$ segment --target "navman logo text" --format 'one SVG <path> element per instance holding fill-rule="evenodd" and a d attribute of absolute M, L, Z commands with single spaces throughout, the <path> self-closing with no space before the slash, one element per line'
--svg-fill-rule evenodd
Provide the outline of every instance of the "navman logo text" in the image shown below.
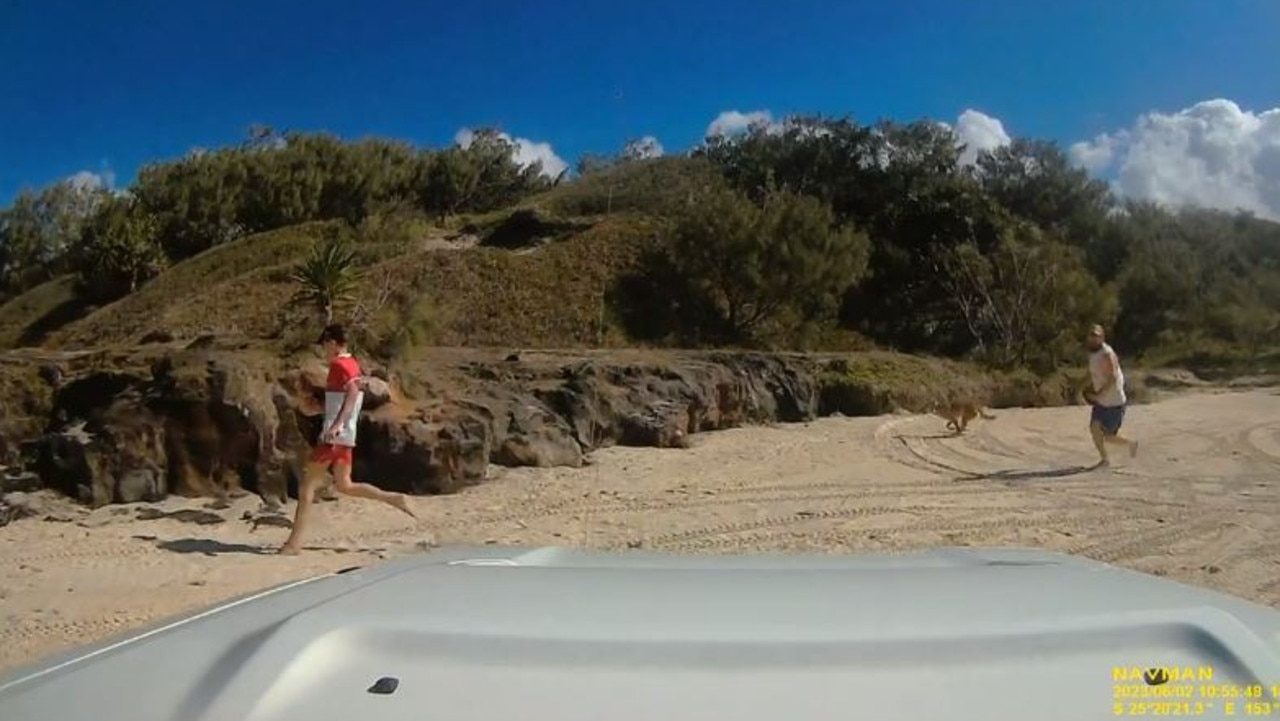
<path fill-rule="evenodd" d="M 1212 666 L 1187 666 L 1183 667 L 1173 666 L 1166 667 L 1116 666 L 1111 669 L 1113 682 L 1122 683 L 1144 683 L 1150 686 L 1159 686 L 1170 682 L 1181 683 L 1189 683 L 1193 682 L 1204 683 L 1212 682 L 1214 675 Z"/>

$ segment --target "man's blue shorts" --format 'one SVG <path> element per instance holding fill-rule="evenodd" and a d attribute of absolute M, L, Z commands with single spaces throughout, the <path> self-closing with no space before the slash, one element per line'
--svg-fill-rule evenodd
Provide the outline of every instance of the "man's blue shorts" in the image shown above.
<path fill-rule="evenodd" d="M 1122 425 L 1125 413 L 1125 405 L 1111 406 L 1093 405 L 1091 415 L 1091 424 L 1095 422 L 1100 424 L 1105 435 L 1113 436 L 1118 433 Z"/>

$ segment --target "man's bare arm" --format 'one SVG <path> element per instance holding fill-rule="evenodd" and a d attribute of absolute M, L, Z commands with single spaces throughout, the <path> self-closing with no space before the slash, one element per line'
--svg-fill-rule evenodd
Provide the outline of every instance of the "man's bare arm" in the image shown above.
<path fill-rule="evenodd" d="M 1095 390 L 1095 393 L 1100 395 L 1108 391 L 1115 386 L 1117 380 L 1116 365 L 1116 360 L 1114 356 L 1108 353 L 1106 356 L 1106 362 L 1103 369 L 1103 373 L 1105 380 L 1101 387 Z"/>

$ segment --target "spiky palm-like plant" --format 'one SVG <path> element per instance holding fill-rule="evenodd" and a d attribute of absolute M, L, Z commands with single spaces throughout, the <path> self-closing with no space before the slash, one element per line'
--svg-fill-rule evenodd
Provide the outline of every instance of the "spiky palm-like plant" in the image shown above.
<path fill-rule="evenodd" d="M 291 305 L 309 306 L 323 313 L 325 324 L 332 323 L 336 304 L 352 300 L 359 277 L 355 267 L 356 253 L 349 243 L 340 239 L 329 239 L 315 245 L 307 259 L 296 268 L 290 277 L 298 286 L 290 301 Z"/>

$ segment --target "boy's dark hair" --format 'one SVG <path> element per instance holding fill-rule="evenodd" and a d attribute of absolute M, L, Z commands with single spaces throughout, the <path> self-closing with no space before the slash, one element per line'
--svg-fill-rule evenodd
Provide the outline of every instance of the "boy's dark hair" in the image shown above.
<path fill-rule="evenodd" d="M 332 341 L 341 346 L 347 345 L 347 338 L 345 328 L 340 324 L 335 323 L 325 327 L 319 337 L 317 343 L 321 345 L 328 341 Z"/>

